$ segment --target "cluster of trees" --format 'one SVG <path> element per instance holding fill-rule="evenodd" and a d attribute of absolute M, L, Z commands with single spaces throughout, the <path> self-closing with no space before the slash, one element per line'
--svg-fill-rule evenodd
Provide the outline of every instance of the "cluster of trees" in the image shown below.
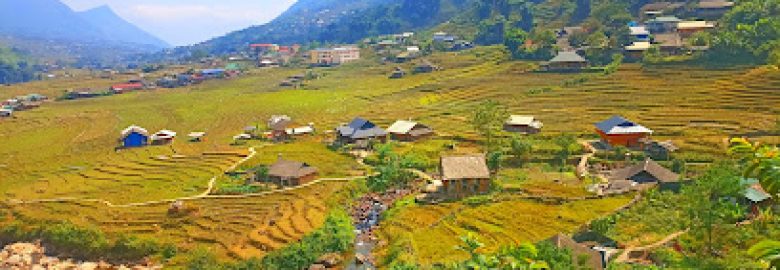
<path fill-rule="evenodd" d="M 366 183 L 369 189 L 374 192 L 383 192 L 392 188 L 406 188 L 414 180 L 415 176 L 409 169 L 425 169 L 427 166 L 426 161 L 418 155 L 411 154 L 401 155 L 394 151 L 394 145 L 391 143 L 379 145 L 376 149 L 377 153 L 375 157 L 365 162 L 375 166 L 377 173 L 368 178 Z"/>
<path fill-rule="evenodd" d="M 512 155 L 519 162 L 526 162 L 534 150 L 532 141 L 519 136 L 514 136 L 507 140 L 503 128 L 504 124 L 510 116 L 507 108 L 497 101 L 487 100 L 478 105 L 471 116 L 469 121 L 475 131 L 484 138 L 484 150 L 488 153 L 487 158 L 487 163 L 491 170 L 496 171 L 499 169 L 502 156 L 506 154 Z M 581 150 L 575 136 L 568 134 L 563 134 L 554 138 L 553 142 L 559 147 L 555 154 L 557 160 L 560 160 L 561 167 L 565 166 L 568 159 L 572 155 Z"/>
<path fill-rule="evenodd" d="M 25 59 L 19 56 L 20 55 L 11 49 L 0 46 L 0 83 L 5 84 L 24 82 L 29 81 L 35 78 L 35 73 L 32 65 Z"/>
<path fill-rule="evenodd" d="M 149 256 L 159 256 L 163 259 L 170 259 L 178 253 L 175 246 L 171 244 L 164 244 L 154 239 L 142 238 L 131 236 L 121 235 L 113 239 L 109 238 L 100 230 L 93 228 L 83 228 L 67 222 L 46 223 L 30 222 L 15 222 L 0 229 L 0 243 L 23 241 L 30 242 L 40 240 L 47 247 L 47 251 L 52 252 L 80 260 L 102 260 L 106 259 L 117 262 L 137 262 Z"/>
<path fill-rule="evenodd" d="M 711 45 L 711 50 L 707 55 L 710 59 L 742 62 L 767 63 L 780 66 L 780 0 L 746 0 L 737 2 L 736 6 L 721 19 L 719 31 L 712 34 L 702 34 L 697 37 L 697 42 L 703 45 Z"/>

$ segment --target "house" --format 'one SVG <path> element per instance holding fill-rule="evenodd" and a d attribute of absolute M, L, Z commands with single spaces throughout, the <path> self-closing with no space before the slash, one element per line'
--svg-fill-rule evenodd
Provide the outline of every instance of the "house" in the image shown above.
<path fill-rule="evenodd" d="M 675 32 L 671 33 L 655 34 L 653 37 L 654 44 L 655 42 L 662 52 L 669 54 L 678 54 L 684 49 L 685 45 L 680 34 Z"/>
<path fill-rule="evenodd" d="M 175 138 L 177 134 L 176 132 L 168 130 L 161 130 L 154 134 L 150 137 L 151 143 L 151 144 L 156 145 L 163 145 L 172 143 Z"/>
<path fill-rule="evenodd" d="M 433 134 L 433 129 L 429 127 L 413 121 L 398 120 L 392 125 L 387 129 L 387 132 L 393 140 L 406 141 L 412 141 L 429 136 Z"/>
<path fill-rule="evenodd" d="M 396 67 L 389 77 L 391 79 L 396 79 L 403 78 L 406 74 L 406 73 L 402 68 L 398 67 Z"/>
<path fill-rule="evenodd" d="M 696 21 L 682 21 L 678 23 L 677 27 L 677 31 L 682 38 L 687 38 L 698 32 L 710 30 L 715 28 L 715 24 L 711 22 L 698 20 Z"/>
<path fill-rule="evenodd" d="M 646 160 L 635 165 L 626 167 L 613 171 L 609 176 L 610 183 L 621 181 L 630 181 L 632 185 L 660 185 L 662 189 L 678 190 L 680 177 L 679 175 L 665 168 L 653 160 L 648 158 Z"/>
<path fill-rule="evenodd" d="M 433 42 L 454 42 L 456 38 L 456 37 L 445 32 L 437 32 L 435 33 L 434 33 L 432 38 L 433 40 Z"/>
<path fill-rule="evenodd" d="M 88 98 L 92 98 L 97 97 L 102 95 L 101 93 L 95 92 L 92 91 L 88 89 L 83 89 L 85 90 L 70 91 L 66 92 L 63 98 L 66 99 L 70 100 Z"/>
<path fill-rule="evenodd" d="M 286 132 L 288 136 L 297 136 L 313 134 L 316 130 L 313 123 L 309 123 L 307 126 L 290 128 L 286 129 Z"/>
<path fill-rule="evenodd" d="M 141 83 L 125 83 L 121 84 L 118 84 L 112 85 L 109 90 L 116 94 L 119 94 L 131 91 L 140 90 L 144 89 L 144 85 Z"/>
<path fill-rule="evenodd" d="M 614 116 L 606 120 L 595 124 L 597 132 L 605 143 L 611 146 L 640 147 L 642 147 L 641 140 L 647 138 L 653 131 L 645 127 L 628 120 L 620 116 Z"/>
<path fill-rule="evenodd" d="M 124 148 L 142 147 L 147 145 L 149 140 L 149 134 L 147 130 L 138 126 L 132 125 L 122 131 L 120 140 Z"/>
<path fill-rule="evenodd" d="M 203 141 L 203 137 L 207 134 L 204 132 L 192 132 L 188 134 L 188 138 L 189 137 L 191 142 L 199 142 Z"/>
<path fill-rule="evenodd" d="M 675 145 L 672 141 L 657 141 L 648 139 L 644 142 L 639 142 L 645 145 L 644 151 L 654 158 L 658 158 L 669 159 L 671 153 L 678 151 L 679 147 Z"/>
<path fill-rule="evenodd" d="M 338 136 L 338 140 L 343 143 L 364 143 L 371 140 L 377 139 L 383 141 L 387 135 L 386 131 L 373 123 L 360 117 L 357 117 L 348 124 L 337 127 L 336 131 Z"/>
<path fill-rule="evenodd" d="M 601 270 L 606 269 L 607 263 L 607 256 L 605 252 L 594 249 L 577 242 L 570 237 L 562 234 L 558 234 L 546 240 L 555 246 L 560 249 L 567 249 L 571 251 L 574 259 L 573 262 L 576 264 L 583 262 L 587 265 L 579 265 L 579 269 L 584 269 Z M 587 258 L 581 261 L 579 258 Z"/>
<path fill-rule="evenodd" d="M 526 134 L 536 134 L 540 132 L 543 126 L 542 122 L 538 120 L 533 116 L 516 115 L 512 115 L 504 124 L 504 130 L 508 132 Z"/>
<path fill-rule="evenodd" d="M 287 127 L 292 124 L 292 120 L 289 116 L 285 115 L 274 115 L 269 119 L 267 124 L 270 131 L 270 137 L 275 141 L 283 141 L 288 139 Z"/>
<path fill-rule="evenodd" d="M 424 60 L 414 67 L 413 72 L 414 74 L 423 73 L 429 73 L 438 70 L 439 68 L 431 63 L 431 62 L 427 60 Z"/>
<path fill-rule="evenodd" d="M 697 17 L 703 18 L 707 18 L 716 19 L 721 17 L 734 7 L 735 3 L 730 1 L 722 0 L 700 0 L 698 5 L 695 9 L 695 13 Z"/>
<path fill-rule="evenodd" d="M 650 39 L 650 33 L 646 28 L 645 26 L 631 26 L 633 27 L 629 27 L 631 39 L 634 41 L 649 41 Z"/>
<path fill-rule="evenodd" d="M 223 77 L 225 73 L 225 69 L 205 69 L 200 72 L 201 77 L 202 76 L 206 79 L 212 79 L 219 78 Z"/>
<path fill-rule="evenodd" d="M 452 51 L 459 51 L 466 50 L 474 48 L 474 44 L 468 41 L 460 40 L 458 41 L 457 41 L 451 46 L 449 50 Z"/>
<path fill-rule="evenodd" d="M 321 48 L 313 50 L 309 52 L 309 58 L 310 64 L 314 65 L 327 66 L 343 64 L 355 61 L 360 59 L 360 49 L 351 45 L 346 47 L 328 48 Z"/>
<path fill-rule="evenodd" d="M 565 51 L 560 53 L 546 63 L 542 63 L 542 70 L 546 71 L 559 72 L 574 72 L 579 71 L 588 66 L 588 61 L 574 51 Z"/>
<path fill-rule="evenodd" d="M 756 215 L 760 215 L 760 209 L 769 205 L 771 205 L 772 199 L 772 195 L 765 191 L 761 183 L 756 179 L 751 178 L 741 179 L 741 184 L 746 187 L 743 193 L 744 199 L 741 201 L 750 206 L 750 210 L 752 214 Z"/>
<path fill-rule="evenodd" d="M 0 108 L 0 117 L 12 117 L 13 115 L 13 110 L 11 109 L 6 108 L 2 108 L 1 110 Z"/>
<path fill-rule="evenodd" d="M 627 56 L 634 59 L 641 59 L 643 56 L 645 51 L 649 50 L 652 46 L 651 42 L 645 41 L 636 41 L 629 45 L 624 48 L 624 49 Z"/>
<path fill-rule="evenodd" d="M 471 155 L 469 156 L 458 156 L 442 157 L 440 160 L 440 170 L 444 192 L 449 196 L 459 198 L 475 195 L 488 193 L 490 191 L 491 175 L 484 155 Z"/>
<path fill-rule="evenodd" d="M 32 93 L 34 94 L 29 94 L 23 97 L 22 99 L 26 101 L 33 102 L 39 102 L 43 101 L 48 100 L 48 97 L 40 94 Z"/>
<path fill-rule="evenodd" d="M 285 160 L 280 156 L 276 163 L 272 164 L 269 168 L 268 173 L 268 179 L 270 182 L 283 187 L 298 186 L 307 184 L 317 179 L 318 175 L 318 169 L 302 162 Z"/>
<path fill-rule="evenodd" d="M 646 29 L 650 32 L 654 34 L 659 33 L 665 33 L 672 32 L 676 31 L 677 25 L 681 20 L 674 16 L 663 16 L 659 17 L 646 21 Z"/>

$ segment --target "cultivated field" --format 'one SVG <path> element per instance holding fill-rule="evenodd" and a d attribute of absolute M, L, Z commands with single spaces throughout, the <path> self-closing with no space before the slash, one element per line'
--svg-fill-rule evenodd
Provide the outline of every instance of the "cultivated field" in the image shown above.
<path fill-rule="evenodd" d="M 579 201 L 557 205 L 551 205 L 518 199 L 507 198 L 507 201 L 476 206 L 469 206 L 462 203 L 452 203 L 428 206 L 409 206 L 400 210 L 384 222 L 378 233 L 381 241 L 388 244 L 379 249 L 378 253 L 389 258 L 429 265 L 462 261 L 469 257 L 466 252 L 454 250 L 461 242 L 459 237 L 472 233 L 479 236 L 479 240 L 485 244 L 484 252 L 488 253 L 497 251 L 499 247 L 527 242 L 537 242 L 548 238 L 560 232 L 569 233 L 576 231 L 591 220 L 612 212 L 630 202 L 629 196 L 603 199 Z"/>
<path fill-rule="evenodd" d="M 233 165 L 255 145 L 259 154 L 244 164 L 243 168 L 273 162 L 279 154 L 321 167 L 323 177 L 341 177 L 364 173 L 354 160 L 326 149 L 323 142 L 335 126 L 360 115 L 385 126 L 399 119 L 412 118 L 433 127 L 445 139 L 434 144 L 478 138 L 466 120 L 476 105 L 487 99 L 497 100 L 508 106 L 512 114 L 533 114 L 545 123 L 544 137 L 566 132 L 594 138 L 592 124 L 615 114 L 625 115 L 656 131 L 656 137 L 672 139 L 683 148 L 678 156 L 693 161 L 708 161 L 724 153 L 724 138 L 739 133 L 773 130 L 780 110 L 780 71 L 771 68 L 721 68 L 686 66 L 648 67 L 625 63 L 615 74 L 547 74 L 530 72 L 536 63 L 506 61 L 506 55 L 497 48 L 479 48 L 468 52 L 436 54 L 429 59 L 445 69 L 436 73 L 412 75 L 394 81 L 387 78 L 395 65 L 379 65 L 374 58 L 337 68 L 315 69 L 320 79 L 307 81 L 304 89 L 294 90 L 278 87 L 278 83 L 288 76 L 305 72 L 301 69 L 257 69 L 236 80 L 207 82 L 193 87 L 147 91 L 85 100 L 49 102 L 39 109 L 17 113 L 13 119 L 0 119 L 0 201 L 67 198 L 102 200 L 122 204 L 196 196 L 206 191 L 209 180 Z M 110 232 L 126 232 L 166 237 L 183 245 L 207 244 L 224 256 L 241 257 L 262 254 L 262 248 L 277 248 L 320 224 L 324 207 L 308 197 L 325 198 L 341 185 L 329 183 L 283 195 L 246 198 L 205 199 L 192 201 L 200 210 L 194 221 L 166 222 L 167 204 L 136 208 L 109 208 L 99 202 L 47 203 L 13 207 L 19 215 L 31 218 L 71 220 L 80 224 L 94 224 Z M 474 230 L 491 236 L 483 241 L 492 246 L 508 235 L 507 241 L 537 241 L 560 231 L 569 231 L 623 204 L 627 199 L 619 198 L 551 206 L 516 200 L 470 208 L 457 203 L 431 207 L 413 207 L 400 213 L 384 231 L 401 233 L 410 224 L 417 224 L 411 232 L 415 257 L 426 263 L 440 257 L 448 262 L 463 256 L 451 250 L 459 234 Z M 259 144 L 231 145 L 233 137 L 249 125 L 263 126 L 268 116 L 286 113 L 302 124 L 313 122 L 320 135 L 294 144 L 263 148 Z M 207 131 L 204 143 L 190 143 L 181 138 L 171 146 L 115 151 L 120 131 L 132 123 L 154 131 L 167 128 L 183 135 L 193 131 Z M 81 87 L 78 78 L 66 78 L 0 88 L 0 98 L 35 92 L 54 96 L 69 88 Z M 270 212 L 296 226 L 277 220 L 281 232 L 269 241 L 251 233 L 263 231 Z M 540 190 L 538 194 L 579 195 L 568 188 L 552 192 Z M 421 150 L 433 156 L 442 146 L 433 145 Z M 102 84 L 110 81 L 91 79 L 85 84 Z M 302 222 L 301 213 L 309 213 L 308 222 Z M 116 222 L 105 221 L 116 214 Z M 402 64 L 408 71 L 412 64 Z"/>

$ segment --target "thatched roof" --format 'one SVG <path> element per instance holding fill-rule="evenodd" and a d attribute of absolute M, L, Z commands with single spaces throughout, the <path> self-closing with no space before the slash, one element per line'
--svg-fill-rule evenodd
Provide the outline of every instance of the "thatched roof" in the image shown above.
<path fill-rule="evenodd" d="M 483 155 L 472 155 L 470 156 L 462 156 L 442 157 L 440 163 L 442 176 L 444 180 L 463 179 L 490 179 L 490 172 Z"/>
<path fill-rule="evenodd" d="M 288 178 L 299 178 L 307 176 L 318 172 L 317 167 L 312 167 L 306 163 L 294 161 L 290 161 L 281 159 L 269 167 L 269 175 L 273 177 Z"/>

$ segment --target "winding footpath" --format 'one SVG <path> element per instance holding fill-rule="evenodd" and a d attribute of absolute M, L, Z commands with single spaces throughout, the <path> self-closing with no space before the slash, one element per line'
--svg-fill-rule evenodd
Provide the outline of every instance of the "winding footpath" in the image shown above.
<path fill-rule="evenodd" d="M 688 230 L 682 230 L 684 231 L 679 231 L 669 235 L 663 239 L 659 241 L 649 245 L 638 247 L 627 247 L 614 261 L 620 263 L 630 261 L 630 252 L 640 251 L 651 250 L 662 246 L 676 239 L 682 235 L 688 232 Z"/>
<path fill-rule="evenodd" d="M 244 198 L 257 197 L 304 188 L 323 182 L 330 181 L 342 182 L 365 178 L 365 176 L 341 178 L 321 178 L 304 185 L 282 189 L 258 193 L 235 195 L 211 195 L 215 188 L 217 180 L 223 174 L 219 174 L 212 177 L 209 181 L 206 190 L 202 193 L 197 195 L 181 197 L 171 199 L 147 201 L 143 202 L 124 204 L 115 204 L 109 201 L 100 199 L 88 199 L 72 197 L 64 197 L 48 199 L 26 200 L 10 200 L 7 202 L 11 205 L 50 203 L 81 202 L 94 203 L 99 203 L 111 208 L 123 208 L 140 207 L 153 205 L 168 204 L 178 201 L 188 201 L 211 198 L 218 198 L 222 199 L 235 198 Z M 250 154 L 238 161 L 223 171 L 223 173 L 234 170 L 244 163 L 256 156 L 257 152 L 255 146 L 248 149 Z"/>

